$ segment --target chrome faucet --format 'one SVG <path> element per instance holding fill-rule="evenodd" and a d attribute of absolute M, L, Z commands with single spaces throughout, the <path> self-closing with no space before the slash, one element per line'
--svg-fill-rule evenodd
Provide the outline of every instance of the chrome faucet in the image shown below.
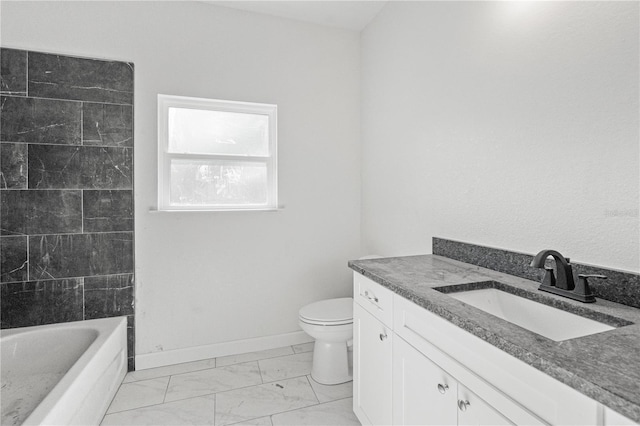
<path fill-rule="evenodd" d="M 558 252 L 554 250 L 541 250 L 534 258 L 530 266 L 538 268 L 544 268 L 546 271 L 543 281 L 539 287 L 539 290 L 548 292 L 566 297 L 586 303 L 591 303 L 596 301 L 595 297 L 591 291 L 588 284 L 588 278 L 596 278 L 605 279 L 608 277 L 601 275 L 586 275 L 580 274 L 578 285 L 576 286 L 573 275 L 572 268 L 568 258 L 566 258 Z M 546 259 L 550 256 L 554 258 L 557 276 L 554 275 L 553 268 L 549 268 L 545 266 Z"/>

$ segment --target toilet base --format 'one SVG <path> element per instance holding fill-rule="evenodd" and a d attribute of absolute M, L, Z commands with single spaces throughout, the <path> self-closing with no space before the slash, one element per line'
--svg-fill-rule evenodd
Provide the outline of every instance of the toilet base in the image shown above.
<path fill-rule="evenodd" d="M 346 342 L 329 342 L 316 340 L 314 345 L 313 360 L 311 376 L 316 382 L 326 385 L 335 385 L 352 381 L 352 375 L 349 367 L 348 352 Z"/>

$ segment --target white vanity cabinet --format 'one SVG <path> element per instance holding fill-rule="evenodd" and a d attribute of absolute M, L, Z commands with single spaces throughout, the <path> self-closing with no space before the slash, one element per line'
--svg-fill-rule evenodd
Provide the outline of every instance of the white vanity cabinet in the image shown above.
<path fill-rule="evenodd" d="M 458 381 L 513 424 L 592 425 L 599 425 L 602 405 L 562 383 L 433 313 L 397 295 L 394 301 L 394 333 L 405 340 L 433 362 L 446 371 Z"/>
<path fill-rule="evenodd" d="M 393 424 L 400 425 L 457 425 L 457 420 L 456 406 L 457 402 L 457 381 L 401 338 L 395 338 L 393 345 Z"/>
<path fill-rule="evenodd" d="M 574 425 L 629 425 L 635 423 L 588 397 L 430 311 L 408 300 L 358 273 L 354 273 L 354 412 L 363 425 Z"/>
<path fill-rule="evenodd" d="M 353 406 L 354 412 L 363 425 L 390 425 L 392 421 L 392 364 L 393 334 L 391 326 L 392 319 L 393 295 L 389 290 L 358 274 L 354 274 L 354 326 L 353 365 L 354 386 L 353 393 Z"/>
<path fill-rule="evenodd" d="M 506 418 L 417 350 L 400 338 L 396 338 L 394 342 L 393 361 L 393 424 L 400 425 L 513 425 Z"/>
<path fill-rule="evenodd" d="M 496 426 L 511 425 L 515 424 L 508 420 L 495 409 L 465 387 L 458 383 L 458 401 L 457 405 L 458 411 L 458 425 L 463 426 L 489 426 L 494 425 Z"/>
<path fill-rule="evenodd" d="M 365 311 L 360 305 L 354 304 L 354 333 L 353 366 L 354 386 L 353 395 L 354 412 L 363 425 L 391 425 L 392 357 L 392 345 L 393 335 L 390 329 L 386 327 L 372 315 Z"/>
<path fill-rule="evenodd" d="M 604 426 L 637 426 L 639 424 L 630 419 L 606 407 L 604 409 Z"/>

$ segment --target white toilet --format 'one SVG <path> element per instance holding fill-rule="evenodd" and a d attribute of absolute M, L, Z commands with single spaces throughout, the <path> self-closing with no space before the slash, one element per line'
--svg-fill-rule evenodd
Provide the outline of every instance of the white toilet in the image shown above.
<path fill-rule="evenodd" d="M 349 297 L 323 300 L 309 304 L 299 310 L 299 324 L 304 331 L 315 339 L 315 343 L 311 376 L 316 382 L 327 385 L 343 383 L 353 380 L 349 367 L 347 343 L 353 336 L 353 299 Z"/>

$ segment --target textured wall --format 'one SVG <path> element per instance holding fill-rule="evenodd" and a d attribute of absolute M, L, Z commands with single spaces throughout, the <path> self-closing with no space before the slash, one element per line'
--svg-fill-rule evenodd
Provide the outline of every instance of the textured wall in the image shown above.
<path fill-rule="evenodd" d="M 129 327 L 129 366 L 133 367 L 134 262 L 133 243 L 133 64 L 73 57 L 13 49 L 1 49 L 0 177 L 1 323 L 2 328 L 8 328 L 127 315 Z"/>
<path fill-rule="evenodd" d="M 389 2 L 362 34 L 362 117 L 363 157 L 362 226 L 365 251 L 389 255 L 429 253 L 431 237 L 436 236 L 528 253 L 552 247 L 577 262 L 631 271 L 640 271 L 640 223 L 639 22 L 639 2 Z"/>

